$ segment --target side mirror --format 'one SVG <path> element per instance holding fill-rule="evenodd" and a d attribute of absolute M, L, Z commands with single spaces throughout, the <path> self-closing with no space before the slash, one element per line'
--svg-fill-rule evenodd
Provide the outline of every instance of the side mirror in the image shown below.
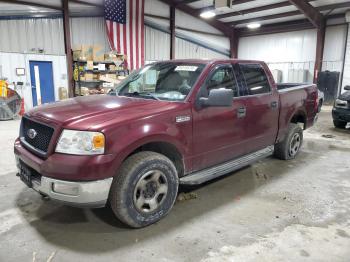
<path fill-rule="evenodd" d="M 208 98 L 201 97 L 199 100 L 201 108 L 202 107 L 228 107 L 232 106 L 233 102 L 233 90 L 229 89 L 221 88 L 219 89 L 214 89 L 210 91 Z"/>
<path fill-rule="evenodd" d="M 350 91 L 350 86 L 348 85 L 344 87 L 344 90 Z"/>

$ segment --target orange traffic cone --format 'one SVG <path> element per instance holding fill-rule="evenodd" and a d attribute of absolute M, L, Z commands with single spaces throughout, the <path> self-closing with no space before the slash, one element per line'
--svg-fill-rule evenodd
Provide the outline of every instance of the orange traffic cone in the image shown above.
<path fill-rule="evenodd" d="M 24 100 L 22 97 L 21 102 L 21 108 L 19 114 L 21 116 L 23 116 L 25 112 L 24 104 Z"/>

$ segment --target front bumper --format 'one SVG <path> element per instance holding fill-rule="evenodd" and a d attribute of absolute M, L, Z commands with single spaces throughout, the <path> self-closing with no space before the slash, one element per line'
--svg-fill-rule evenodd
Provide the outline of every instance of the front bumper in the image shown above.
<path fill-rule="evenodd" d="M 334 120 L 346 122 L 350 122 L 350 109 L 340 108 L 333 107 L 332 112 L 333 121 Z"/>
<path fill-rule="evenodd" d="M 40 181 L 36 180 L 33 181 L 33 189 L 43 195 L 49 197 L 49 198 L 72 206 L 94 208 L 104 207 L 106 205 L 111 184 L 113 179 L 111 178 L 96 181 L 86 182 L 75 182 L 60 180 L 53 179 L 46 177 L 42 176 Z"/>
<path fill-rule="evenodd" d="M 106 205 L 113 178 L 112 166 L 114 157 L 110 155 L 90 156 L 75 156 L 59 154 L 54 154 L 46 159 L 39 158 L 22 146 L 19 140 L 16 140 L 14 147 L 15 156 L 18 166 L 23 166 L 30 170 L 30 174 L 34 174 L 31 183 L 31 187 L 36 191 L 43 195 L 55 200 L 74 206 L 83 207 L 102 207 Z"/>

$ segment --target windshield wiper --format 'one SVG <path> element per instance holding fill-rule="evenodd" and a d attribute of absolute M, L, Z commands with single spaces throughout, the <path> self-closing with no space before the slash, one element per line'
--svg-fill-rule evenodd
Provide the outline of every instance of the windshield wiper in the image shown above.
<path fill-rule="evenodd" d="M 133 97 L 139 97 L 150 98 L 156 100 L 158 100 L 159 102 L 160 99 L 154 95 L 152 93 L 142 94 L 138 92 L 135 92 L 131 93 L 126 93 L 122 95 Z"/>

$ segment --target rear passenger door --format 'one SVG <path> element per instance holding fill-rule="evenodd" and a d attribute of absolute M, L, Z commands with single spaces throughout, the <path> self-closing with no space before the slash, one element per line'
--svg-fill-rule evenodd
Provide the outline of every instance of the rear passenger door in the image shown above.
<path fill-rule="evenodd" d="M 247 148 L 250 153 L 274 144 L 278 130 L 279 106 L 279 95 L 276 89 L 272 87 L 265 71 L 261 64 L 253 63 L 241 63 L 236 67 L 239 72 L 241 81 L 245 87 L 245 93 L 244 98 L 246 113 L 246 135 L 250 141 L 248 148 Z"/>

